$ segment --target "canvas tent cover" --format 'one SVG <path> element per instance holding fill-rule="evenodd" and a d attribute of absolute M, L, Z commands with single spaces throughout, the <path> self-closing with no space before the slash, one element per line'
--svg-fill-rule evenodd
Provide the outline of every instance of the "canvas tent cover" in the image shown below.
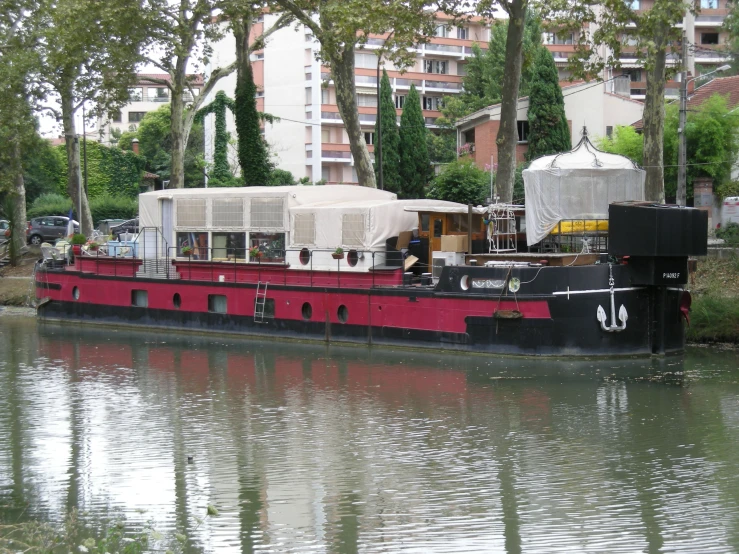
<path fill-rule="evenodd" d="M 553 230 L 561 220 L 584 220 L 607 219 L 609 203 L 644 199 L 645 172 L 626 157 L 598 151 L 585 136 L 571 152 L 540 157 L 532 162 L 524 172 L 527 244 L 531 246 L 539 242 Z"/>

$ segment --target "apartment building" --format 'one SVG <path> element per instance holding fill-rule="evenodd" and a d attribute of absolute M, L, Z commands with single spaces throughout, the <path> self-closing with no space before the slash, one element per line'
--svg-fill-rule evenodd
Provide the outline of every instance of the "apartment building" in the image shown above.
<path fill-rule="evenodd" d="M 121 132 L 132 130 L 136 128 L 146 113 L 153 111 L 170 102 L 170 91 L 168 87 L 162 84 L 154 84 L 146 78 L 154 78 L 170 82 L 170 77 L 166 74 L 142 74 L 137 75 L 138 79 L 135 85 L 129 88 L 130 101 L 119 112 L 110 114 L 100 119 L 98 125 L 100 142 L 104 144 L 114 144 L 118 142 L 114 137 L 114 130 Z M 199 95 L 203 85 L 202 75 L 193 75 L 194 79 L 193 86 L 194 95 Z M 186 92 L 185 102 L 192 102 L 193 96 Z"/>
<path fill-rule="evenodd" d="M 296 178 L 307 177 L 314 182 L 323 180 L 329 183 L 357 183 L 357 178 L 346 132 L 337 107 L 335 87 L 328 69 L 316 59 L 321 46 L 306 27 L 292 27 L 276 31 L 270 38 L 266 48 L 252 55 L 254 79 L 259 90 L 257 101 L 258 109 L 282 118 L 278 123 L 265 125 L 265 137 L 276 157 L 275 162 L 282 169 L 291 171 Z M 381 67 L 387 70 L 391 82 L 397 116 L 401 114 L 410 86 L 415 85 L 421 97 L 423 112 L 427 125 L 432 129 L 441 113 L 442 97 L 460 93 L 468 59 L 472 54 L 472 46 L 476 43 L 485 50 L 489 41 L 489 29 L 479 21 L 473 21 L 463 26 L 455 26 L 440 16 L 435 35 L 416 49 L 416 62 L 402 74 L 390 63 L 382 60 Z M 374 148 L 374 129 L 377 111 L 377 50 L 383 43 L 382 36 L 372 36 L 364 47 L 355 51 L 355 82 L 359 116 L 370 153 Z M 234 38 L 228 33 L 214 48 L 213 66 L 218 68 L 235 60 Z M 223 89 L 232 98 L 237 76 L 232 75 L 221 80 L 213 93 Z M 273 14 L 265 14 L 252 31 L 258 36 L 278 18 Z M 212 143 L 214 121 L 210 117 L 206 122 L 206 145 Z M 228 114 L 228 130 L 235 134 L 233 116 Z M 230 155 L 236 168 L 235 151 Z"/>

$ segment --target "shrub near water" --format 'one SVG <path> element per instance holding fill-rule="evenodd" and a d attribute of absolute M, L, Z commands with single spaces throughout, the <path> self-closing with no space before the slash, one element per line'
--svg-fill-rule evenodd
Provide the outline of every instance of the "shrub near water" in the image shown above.
<path fill-rule="evenodd" d="M 687 332 L 687 340 L 694 342 L 739 342 L 739 298 L 730 298 L 713 295 L 704 295 L 696 297 L 691 308 L 691 325 Z"/>

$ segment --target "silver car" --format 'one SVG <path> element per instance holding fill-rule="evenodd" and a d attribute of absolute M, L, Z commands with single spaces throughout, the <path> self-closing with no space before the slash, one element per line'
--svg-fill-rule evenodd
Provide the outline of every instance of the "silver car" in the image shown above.
<path fill-rule="evenodd" d="M 60 238 L 66 237 L 69 218 L 65 216 L 47 216 L 34 218 L 30 220 L 26 231 L 28 244 L 39 245 L 43 242 L 53 242 Z M 74 220 L 74 233 L 79 233 L 79 224 Z"/>

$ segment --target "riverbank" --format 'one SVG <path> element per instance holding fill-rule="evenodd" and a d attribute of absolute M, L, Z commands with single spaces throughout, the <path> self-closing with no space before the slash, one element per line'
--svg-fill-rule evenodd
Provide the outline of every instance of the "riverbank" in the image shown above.
<path fill-rule="evenodd" d="M 691 324 L 687 334 L 688 341 L 698 343 L 739 343 L 739 256 L 733 255 L 721 258 L 709 257 L 699 260 L 696 273 L 691 277 L 690 289 L 693 295 L 693 303 L 691 311 Z M 30 281 L 38 254 L 32 252 L 26 255 L 19 266 L 14 268 L 8 267 L 0 270 L 0 306 L 26 306 L 30 288 Z"/>

